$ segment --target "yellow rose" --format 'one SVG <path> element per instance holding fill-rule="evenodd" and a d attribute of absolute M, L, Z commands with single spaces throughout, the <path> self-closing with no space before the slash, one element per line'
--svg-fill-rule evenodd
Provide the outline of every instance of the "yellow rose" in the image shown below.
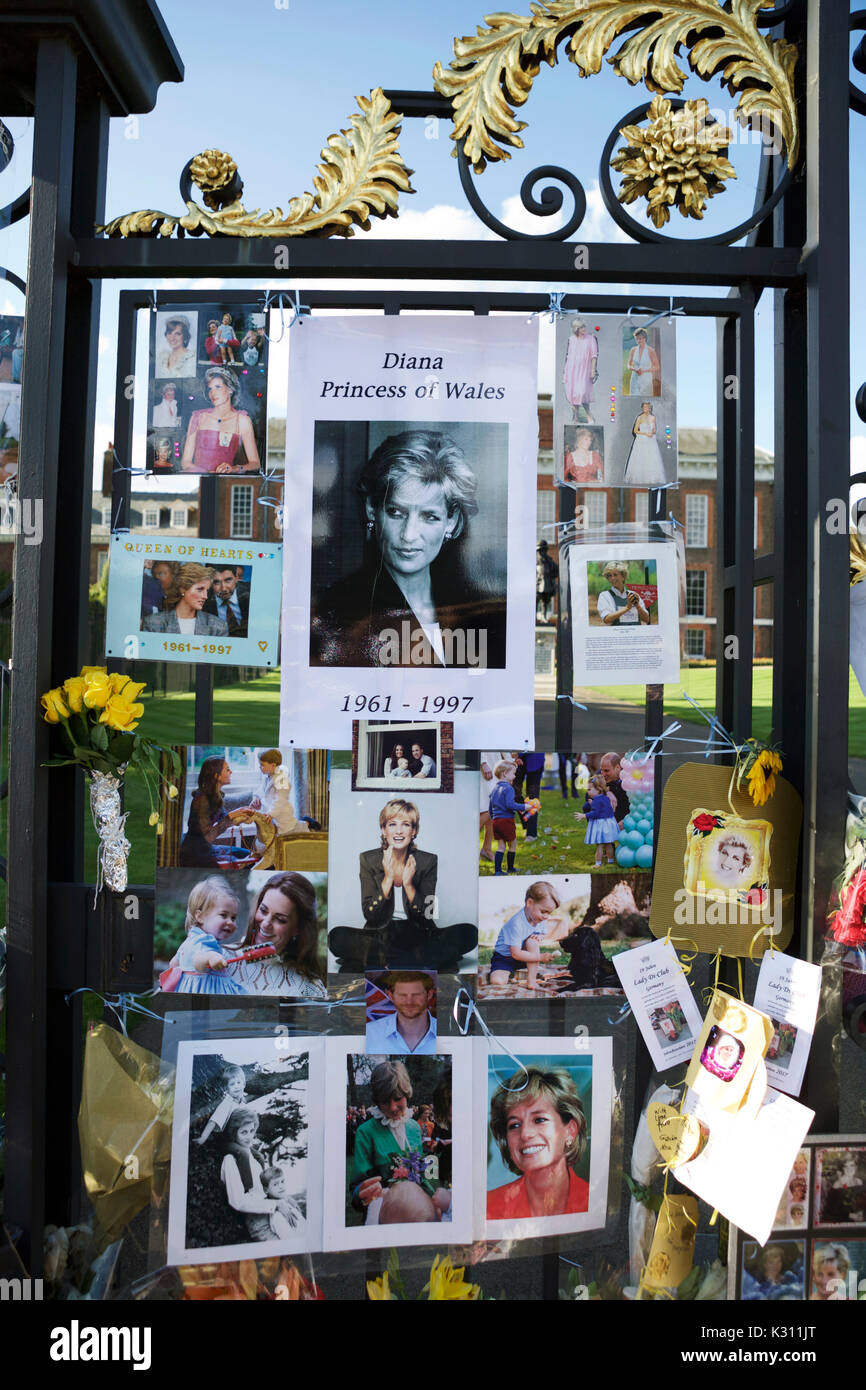
<path fill-rule="evenodd" d="M 159 820 L 159 816 L 158 812 L 154 811 L 150 814 L 148 822 L 149 826 L 156 826 Z"/>
<path fill-rule="evenodd" d="M 386 1271 L 381 1278 L 373 1281 L 367 1281 L 366 1285 L 368 1298 L 372 1301 L 392 1301 L 392 1296 L 389 1287 L 389 1276 Z"/>
<path fill-rule="evenodd" d="M 41 703 L 45 711 L 43 718 L 47 722 L 55 724 L 60 722 L 61 718 L 69 718 L 69 709 L 64 701 L 62 688 L 55 688 L 42 695 Z"/>
<path fill-rule="evenodd" d="M 106 666 L 82 666 L 80 673 L 80 677 L 86 677 L 91 674 L 98 673 L 106 673 Z"/>
<path fill-rule="evenodd" d="M 132 682 L 129 676 L 121 673 L 112 673 L 109 677 L 114 695 L 122 693 L 127 700 L 135 700 L 145 688 L 145 683 L 138 683 Z"/>
<path fill-rule="evenodd" d="M 169 784 L 167 788 L 167 794 L 170 799 L 175 799 L 178 795 L 178 788 L 173 784 Z"/>
<path fill-rule="evenodd" d="M 144 705 L 127 701 L 124 696 L 111 696 L 106 703 L 105 707 L 99 717 L 99 722 L 108 724 L 110 728 L 122 731 L 130 731 L 135 728 L 144 711 Z"/>
<path fill-rule="evenodd" d="M 104 670 L 98 671 L 91 671 L 84 678 L 85 689 L 83 696 L 83 703 L 89 709 L 104 709 L 113 692 L 110 678 Z"/>
<path fill-rule="evenodd" d="M 85 683 L 83 677 L 72 677 L 64 681 L 62 689 L 65 693 L 70 710 L 74 713 L 81 713 Z"/>

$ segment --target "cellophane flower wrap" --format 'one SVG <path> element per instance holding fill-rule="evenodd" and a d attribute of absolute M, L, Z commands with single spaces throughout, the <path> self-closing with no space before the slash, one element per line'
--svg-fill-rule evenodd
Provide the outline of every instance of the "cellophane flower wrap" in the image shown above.
<path fill-rule="evenodd" d="M 174 750 L 135 732 L 145 711 L 138 698 L 146 686 L 121 673 L 109 673 L 105 667 L 84 666 L 79 675 L 67 678 L 61 685 L 41 695 L 44 721 L 56 726 L 65 745 L 65 755 L 52 757 L 45 766 L 82 766 L 89 778 L 92 817 L 100 842 L 96 891 L 104 884 L 115 892 L 123 892 L 127 883 L 127 861 L 130 845 L 125 833 L 126 817 L 122 810 L 122 789 L 124 776 L 129 771 L 143 777 L 151 805 L 150 824 L 158 824 L 154 792 L 161 782 L 160 758 L 164 753 L 169 774 L 176 777 L 180 768 L 179 755 Z M 167 794 L 176 796 L 176 788 L 170 782 Z"/>

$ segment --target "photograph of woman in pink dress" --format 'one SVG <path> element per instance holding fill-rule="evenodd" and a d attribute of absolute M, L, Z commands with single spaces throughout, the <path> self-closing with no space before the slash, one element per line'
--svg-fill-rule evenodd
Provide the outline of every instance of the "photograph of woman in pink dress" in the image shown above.
<path fill-rule="evenodd" d="M 261 471 L 260 458 L 250 417 L 247 411 L 236 409 L 240 390 L 237 378 L 230 368 L 215 366 L 205 371 L 205 392 L 211 404 L 210 409 L 194 411 L 189 422 L 181 462 L 181 471 L 218 474 Z"/>
<path fill-rule="evenodd" d="M 574 422 L 594 423 L 590 407 L 594 398 L 593 387 L 598 375 L 598 341 L 595 335 L 587 332 L 585 320 L 579 318 L 572 320 L 572 330 L 568 343 L 563 379 L 566 396 L 572 408 Z"/>

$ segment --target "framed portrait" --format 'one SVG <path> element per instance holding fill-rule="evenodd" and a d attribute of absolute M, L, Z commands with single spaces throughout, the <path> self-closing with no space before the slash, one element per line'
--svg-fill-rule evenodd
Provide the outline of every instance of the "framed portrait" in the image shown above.
<path fill-rule="evenodd" d="M 147 467 L 158 473 L 259 473 L 267 470 L 267 379 L 268 345 L 265 313 L 257 303 L 225 305 L 215 302 L 196 305 L 161 306 L 151 317 L 148 395 L 148 432 Z"/>
<path fill-rule="evenodd" d="M 302 999 L 326 999 L 327 873 L 248 868 L 228 872 L 215 868 L 156 869 L 154 929 L 154 984 L 161 992 L 213 996 L 263 995 Z"/>
<path fill-rule="evenodd" d="M 666 781 L 662 801 L 650 920 L 653 936 L 664 937 L 672 929 L 674 945 L 679 940 L 692 942 L 701 951 L 762 959 L 771 941 L 777 951 L 785 949 L 793 933 L 795 880 L 803 802 L 787 779 L 777 776 L 773 797 L 756 809 L 746 790 L 731 785 L 731 768 L 691 762 L 678 767 Z M 792 1022 L 808 1036 L 807 1013 L 801 1009 L 796 1017 L 779 1020 L 780 1002 L 770 1008 L 773 994 L 780 1001 L 793 985 L 791 981 L 763 995 L 759 1007 L 780 1021 Z M 800 978 L 810 972 L 799 972 L 795 992 L 807 999 L 814 996 L 814 984 Z M 791 1036 L 787 1036 L 780 1050 L 787 1056 Z M 771 1084 L 778 1085 L 782 1067 Z"/>
<path fill-rule="evenodd" d="M 211 744 L 176 747 L 181 760 L 181 773 L 172 779 L 179 793 L 169 798 L 166 782 L 162 784 L 160 811 L 161 832 L 157 837 L 157 866 L 164 868 L 192 868 L 225 872 L 254 868 L 327 872 L 330 753 L 326 750 L 306 750 L 287 746 L 270 748 Z"/>
<path fill-rule="evenodd" d="M 531 736 L 532 672 L 525 660 L 534 626 L 533 574 L 512 558 L 533 548 L 537 438 L 536 325 L 516 318 L 387 317 L 316 318 L 305 324 L 290 357 L 289 408 L 294 424 L 289 449 L 286 502 L 293 519 L 292 545 L 285 548 L 282 705 L 302 738 L 334 748 L 351 746 L 351 721 L 368 716 L 406 720 L 451 719 L 457 741 L 473 747 L 495 732 L 520 746 Z"/>
<path fill-rule="evenodd" d="M 514 1036 L 497 1039 L 495 1044 L 477 1041 L 474 1059 L 476 1094 L 486 1101 L 475 1105 L 477 1148 L 475 1200 L 479 1214 L 484 1213 L 486 1239 L 521 1238 L 589 1231 L 604 1227 L 607 1207 L 612 1105 L 612 1039 L 581 1037 L 581 1047 L 563 1048 L 563 1038 Z"/>
<path fill-rule="evenodd" d="M 468 1039 L 439 1039 L 436 1055 L 377 1054 L 364 1051 L 364 1037 L 331 1037 L 326 1042 L 324 1213 L 324 1248 L 329 1251 L 462 1242 L 472 1238 L 471 1161 L 472 1074 Z"/>
<path fill-rule="evenodd" d="M 279 607 L 281 544 L 200 539 L 154 534 L 145 541 L 126 534 L 111 535 L 106 634 L 106 656 L 133 659 L 258 666 L 276 666 L 278 658 Z"/>
<path fill-rule="evenodd" d="M 453 723 L 387 724 L 375 721 L 356 721 L 353 725 L 352 790 L 405 789 L 408 782 L 413 793 L 453 791 L 454 764 L 453 755 Z"/>
<path fill-rule="evenodd" d="M 616 545 L 572 544 L 569 548 L 569 589 L 575 686 L 675 683 L 680 677 L 679 587 L 676 545 L 630 542 Z"/>
<path fill-rule="evenodd" d="M 678 474 L 676 377 L 676 323 L 674 319 L 649 322 L 639 318 L 565 313 L 556 323 L 556 375 L 554 395 L 554 467 L 556 480 L 577 487 L 664 487 L 676 482 Z"/>
<path fill-rule="evenodd" d="M 475 973 L 477 957 L 477 899 L 474 834 L 477 817 L 477 772 L 455 771 L 453 792 L 415 799 L 410 786 L 378 791 L 353 792 L 349 770 L 333 769 L 330 784 L 329 882 L 329 969 L 336 973 L 359 973 L 378 968 L 436 970 L 448 973 Z"/>
<path fill-rule="evenodd" d="M 277 1049 L 274 1037 L 184 1042 L 178 1046 L 166 1260 L 172 1264 L 192 1264 L 283 1255 L 320 1248 L 322 1139 L 321 1110 L 316 1098 L 321 1096 L 323 1052 L 320 1038 L 282 1039 Z"/>
<path fill-rule="evenodd" d="M 845 1144 L 837 1146 L 817 1146 L 815 1152 L 814 1198 L 814 1225 L 818 1227 L 843 1226 L 848 1228 L 857 1227 L 866 1231 L 866 1144 Z"/>

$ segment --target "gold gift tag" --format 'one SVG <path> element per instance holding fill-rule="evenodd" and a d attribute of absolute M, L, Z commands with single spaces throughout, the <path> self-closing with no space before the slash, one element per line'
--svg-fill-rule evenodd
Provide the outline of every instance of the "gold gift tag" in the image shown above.
<path fill-rule="evenodd" d="M 684 1163 L 697 1156 L 706 1143 L 708 1132 L 695 1115 L 682 1114 L 670 1106 L 660 1102 L 654 1102 L 647 1108 L 647 1120 L 650 1136 L 666 1164 L 673 1166 Z"/>
<path fill-rule="evenodd" d="M 715 990 L 686 1074 L 686 1084 L 700 1100 L 703 1106 L 733 1113 L 743 1109 L 757 1114 L 766 1090 L 766 1070 L 763 1059 L 772 1039 L 774 1030 L 769 1017 L 720 990 Z"/>
<path fill-rule="evenodd" d="M 676 1288 L 687 1277 L 693 1266 L 695 1241 L 697 1232 L 698 1202 L 694 1196 L 676 1194 L 666 1196 L 659 1211 L 650 1251 L 642 1281 L 648 1289 Z"/>

